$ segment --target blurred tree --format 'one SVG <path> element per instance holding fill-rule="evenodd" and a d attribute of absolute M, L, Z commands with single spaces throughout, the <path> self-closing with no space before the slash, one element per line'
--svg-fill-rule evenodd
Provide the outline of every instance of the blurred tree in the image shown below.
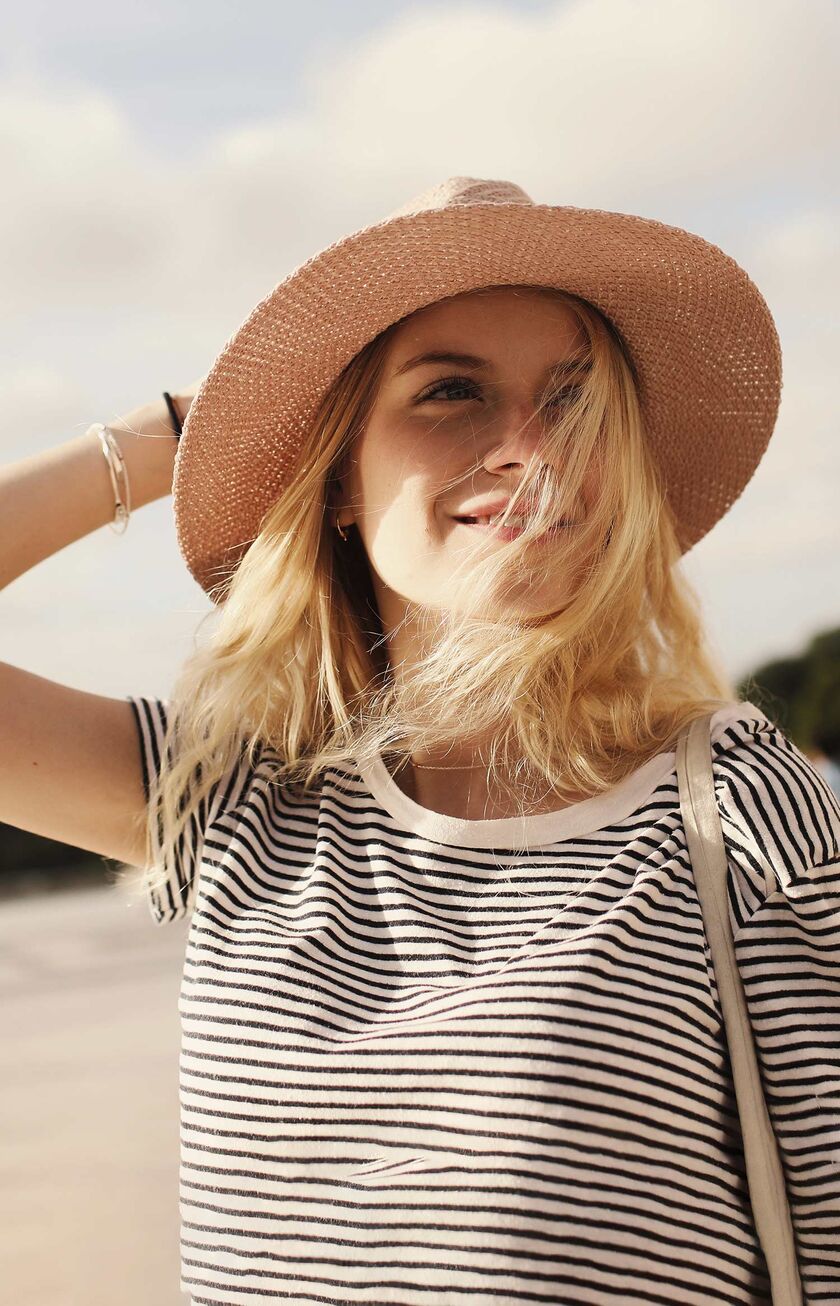
<path fill-rule="evenodd" d="M 109 882 L 107 868 L 119 865 L 104 857 L 62 842 L 46 838 L 0 822 L 0 897 L 18 897 L 22 895 Z"/>
<path fill-rule="evenodd" d="M 801 655 L 770 661 L 759 667 L 738 683 L 739 697 L 758 706 L 785 731 L 802 751 L 819 751 L 834 759 L 840 758 L 840 626 L 814 637 Z"/>
<path fill-rule="evenodd" d="M 0 823 L 0 872 L 37 869 L 49 866 L 67 866 L 94 859 L 96 855 L 61 842 L 43 837 L 10 825 Z"/>

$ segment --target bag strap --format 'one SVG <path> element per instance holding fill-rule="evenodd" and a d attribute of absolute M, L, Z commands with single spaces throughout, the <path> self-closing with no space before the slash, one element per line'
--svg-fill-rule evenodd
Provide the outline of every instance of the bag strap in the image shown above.
<path fill-rule="evenodd" d="M 766 1105 L 741 977 L 738 971 L 729 912 L 727 858 L 715 793 L 710 733 L 712 713 L 693 721 L 680 735 L 677 746 L 677 770 L 682 818 L 721 1004 L 743 1139 L 747 1180 L 757 1234 L 765 1256 L 770 1277 L 773 1306 L 802 1306 L 802 1292 L 791 1216 L 778 1147 Z"/>

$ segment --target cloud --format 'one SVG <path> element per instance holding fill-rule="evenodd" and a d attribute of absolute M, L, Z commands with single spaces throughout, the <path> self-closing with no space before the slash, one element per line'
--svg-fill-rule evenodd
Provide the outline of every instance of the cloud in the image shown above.
<path fill-rule="evenodd" d="M 834 147 L 838 98 L 835 53 L 840 32 L 840 13 L 826 0 L 809 4 L 806 23 L 800 7 L 778 0 L 698 0 L 690 5 L 661 0 L 575 0 L 535 14 L 476 4 L 455 7 L 423 7 L 345 51 L 332 66 L 310 69 L 308 83 L 319 118 L 330 127 L 330 149 L 337 157 L 351 151 L 368 171 L 408 157 L 432 178 L 465 157 L 490 160 L 503 175 L 522 176 L 573 203 L 597 203 L 617 193 L 638 203 L 705 191 L 708 186 L 738 189 L 785 175 L 793 185 L 807 177 L 819 185 L 821 167 Z"/>
<path fill-rule="evenodd" d="M 798 6 L 779 0 L 703 0 L 684 6 L 665 0 L 573 0 L 535 13 L 476 4 L 419 7 L 313 60 L 303 72 L 304 101 L 291 113 L 241 124 L 207 141 L 184 166 L 151 150 L 115 101 L 94 87 L 41 81 L 31 69 L 0 87 L 0 163 L 11 199 L 0 215 L 0 269 L 12 309 L 41 296 L 51 303 L 111 305 L 121 298 L 150 313 L 164 287 L 202 306 L 233 303 L 240 278 L 266 289 L 316 248 L 384 214 L 443 175 L 513 176 L 539 200 L 637 211 L 682 225 L 692 210 L 773 184 L 789 196 L 806 184 L 813 193 L 818 240 L 831 237 L 825 177 L 836 146 L 840 12 L 827 0 L 811 0 L 806 23 Z M 790 241 L 801 248 L 809 232 L 790 232 Z"/>
<path fill-rule="evenodd" d="M 115 305 L 115 293 L 125 299 L 139 292 L 150 277 L 156 281 L 165 270 L 167 246 L 171 246 L 170 219 L 163 205 L 159 179 L 152 184 L 156 168 L 112 98 L 94 89 L 47 86 L 28 77 L 0 87 L 0 166 L 4 178 L 5 200 L 0 212 L 0 265 L 6 313 L 30 311 L 39 304 Z"/>

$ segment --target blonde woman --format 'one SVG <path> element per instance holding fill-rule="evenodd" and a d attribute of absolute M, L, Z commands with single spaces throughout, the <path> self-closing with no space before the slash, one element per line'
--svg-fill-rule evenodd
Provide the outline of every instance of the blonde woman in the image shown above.
<path fill-rule="evenodd" d="M 159 922 L 190 919 L 180 1002 L 182 1286 L 194 1303 L 488 1303 L 769 1302 L 768 1274 L 753 1222 L 718 993 L 680 815 L 674 745 L 685 725 L 708 712 L 737 955 L 790 1199 L 805 1299 L 840 1300 L 840 880 L 838 803 L 824 779 L 763 710 L 737 696 L 705 645 L 699 606 L 679 563 L 745 489 L 772 434 L 781 390 L 778 338 L 764 299 L 737 263 L 698 236 L 637 216 L 535 204 L 516 184 L 454 177 L 312 258 L 260 301 L 199 384 L 59 448 L 8 469 L 3 485 L 6 580 L 83 534 L 173 489 L 179 544 L 189 569 L 216 604 L 217 627 L 183 667 L 170 699 L 97 697 L 3 666 L 3 820 L 116 858 Z"/>

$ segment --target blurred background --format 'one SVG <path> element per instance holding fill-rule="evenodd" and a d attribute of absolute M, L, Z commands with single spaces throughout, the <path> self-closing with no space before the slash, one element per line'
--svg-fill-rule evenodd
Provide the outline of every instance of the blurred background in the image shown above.
<path fill-rule="evenodd" d="M 834 0 L 507 0 L 437 4 L 416 0 L 315 0 L 304 7 L 276 0 L 145 0 L 142 6 L 32 0 L 4 13 L 0 61 L 0 157 L 6 197 L 0 213 L 2 459 L 8 463 L 59 443 L 200 376 L 257 302 L 310 255 L 451 174 L 512 179 L 539 202 L 631 212 L 695 231 L 736 258 L 765 294 L 781 335 L 784 371 L 781 413 L 771 445 L 743 497 L 682 563 L 702 597 L 711 642 L 739 691 L 779 722 L 840 792 L 840 447 L 835 379 L 840 286 L 840 56 L 840 10 Z M 131 907 L 111 888 L 112 863 L 75 849 L 0 825 L 0 969 L 7 1070 L 0 1092 L 11 1125 L 0 1172 L 0 1281 L 14 1285 L 15 1306 L 177 1303 L 177 994 L 186 934 L 181 924 L 157 930 L 143 903 Z M 168 498 L 134 513 L 125 536 L 103 528 L 21 577 L 0 594 L 3 661 L 99 694 L 167 696 L 210 603 L 182 563 Z"/>

